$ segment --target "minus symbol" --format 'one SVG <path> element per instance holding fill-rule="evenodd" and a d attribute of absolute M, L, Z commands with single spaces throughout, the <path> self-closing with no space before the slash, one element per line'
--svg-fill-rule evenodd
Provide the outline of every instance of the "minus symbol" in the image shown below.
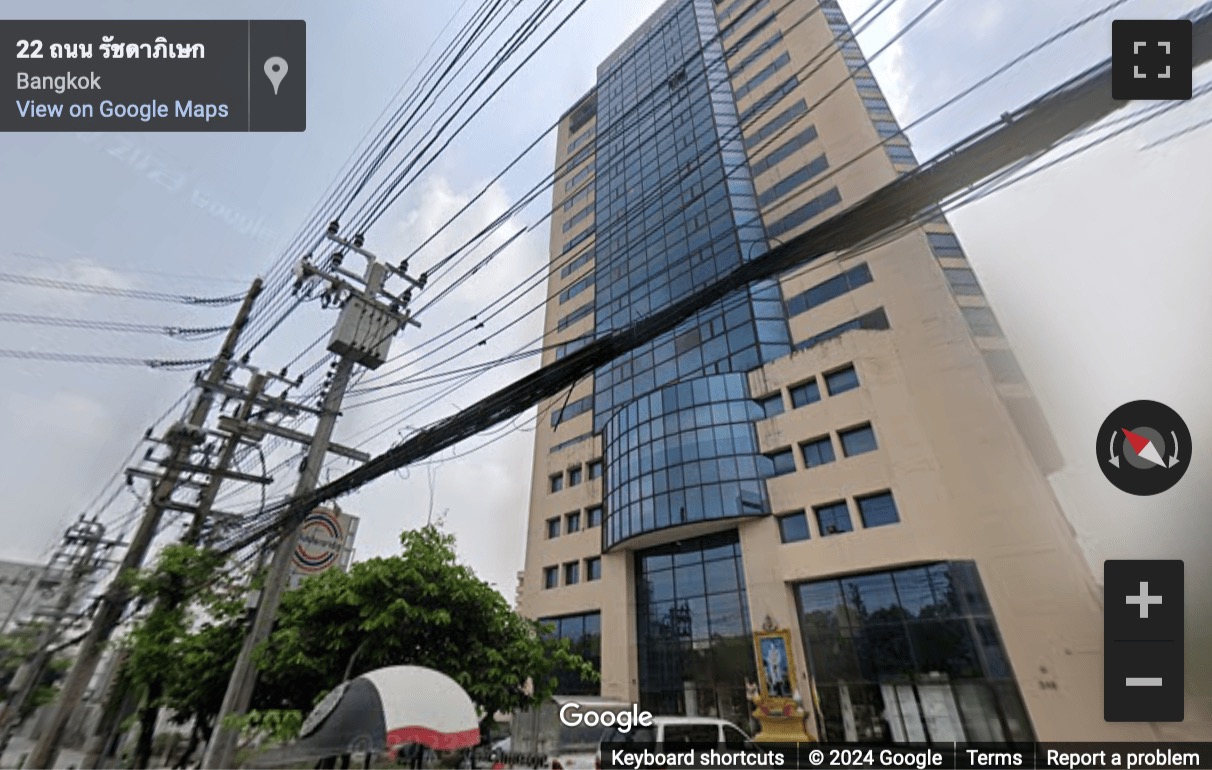
<path fill-rule="evenodd" d="M 1160 677 L 1126 677 L 1126 686 L 1131 687 L 1159 687 L 1163 686 L 1163 679 Z"/>

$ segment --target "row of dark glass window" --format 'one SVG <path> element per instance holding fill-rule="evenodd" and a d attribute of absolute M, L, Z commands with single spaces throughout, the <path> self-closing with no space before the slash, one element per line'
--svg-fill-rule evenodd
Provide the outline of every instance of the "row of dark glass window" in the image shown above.
<path fill-rule="evenodd" d="M 627 506 L 659 496 L 698 488 L 707 485 L 747 481 L 756 483 L 762 481 L 765 462 L 752 455 L 739 455 L 684 463 L 664 469 L 643 474 L 625 484 L 613 485 L 608 496 L 613 510 L 624 510 Z"/>
<path fill-rule="evenodd" d="M 563 211 L 570 211 L 576 205 L 588 199 L 595 189 L 592 185 L 587 185 L 566 199 L 563 205 Z"/>
<path fill-rule="evenodd" d="M 767 506 L 761 490 L 761 480 L 753 480 L 715 484 L 705 484 L 663 494 L 655 494 L 635 499 L 634 503 L 618 505 L 611 497 L 608 517 L 611 527 L 619 521 L 619 534 L 625 537 L 630 535 L 698 521 L 763 515 Z"/>
<path fill-rule="evenodd" d="M 805 223 L 829 209 L 841 203 L 841 196 L 837 188 L 833 187 L 816 197 L 810 200 L 768 225 L 767 230 L 770 237 L 781 237 L 789 231 Z"/>
<path fill-rule="evenodd" d="M 559 319 L 557 323 L 557 331 L 563 331 L 569 326 L 593 313 L 594 307 L 594 303 L 590 301 L 567 314 Z"/>
<path fill-rule="evenodd" d="M 752 63 L 756 61 L 764 54 L 781 43 L 783 39 L 783 35 L 781 31 L 776 30 L 773 35 L 737 63 L 735 67 L 730 67 L 731 76 L 735 78 L 742 74 Z"/>
<path fill-rule="evenodd" d="M 590 164 L 573 175 L 574 176 L 565 182 L 565 191 L 569 192 L 586 180 L 594 173 L 594 165 Z"/>
<path fill-rule="evenodd" d="M 705 361 L 701 350 L 693 350 L 669 362 L 657 365 L 652 369 L 639 372 L 631 379 L 620 382 L 609 388 L 600 388 L 598 392 L 598 402 L 595 408 L 598 415 L 609 415 L 615 406 L 624 404 L 647 391 L 667 385 L 680 379 L 706 374 L 727 373 L 750 370 L 761 364 L 757 344 L 731 352 L 728 357 L 714 361 Z"/>
<path fill-rule="evenodd" d="M 575 236 L 565 243 L 561 253 L 565 254 L 572 250 L 596 233 L 594 229 L 591 225 L 589 228 Z M 592 211 L 592 207 L 588 207 L 586 211 Z"/>
<path fill-rule="evenodd" d="M 652 252 L 646 258 L 659 257 L 675 247 L 675 241 L 688 238 L 696 228 L 690 226 L 698 216 L 704 215 L 703 224 L 709 224 L 720 219 L 728 219 L 728 187 L 717 164 L 719 156 L 715 155 L 715 162 L 708 160 L 703 164 L 712 172 L 690 174 L 677 185 L 665 190 L 654 189 L 633 201 L 617 201 L 613 206 L 603 201 L 598 202 L 598 229 L 602 242 L 610 242 L 612 258 L 609 263 L 635 259 L 634 249 L 643 248 Z M 676 261 L 687 256 L 683 254 L 679 257 L 667 256 L 667 261 Z"/>
<path fill-rule="evenodd" d="M 900 519 L 898 508 L 890 491 L 884 491 L 856 497 L 854 501 L 862 526 L 866 529 L 898 523 Z M 844 499 L 812 508 L 818 534 L 822 537 L 853 531 L 853 526 L 848 505 Z M 805 510 L 784 514 L 777 516 L 781 541 L 786 544 L 811 539 L 810 527 Z"/>
<path fill-rule="evenodd" d="M 738 13 L 727 23 L 721 27 L 719 36 L 721 42 L 727 41 L 730 37 L 734 36 L 739 29 L 748 20 L 769 7 L 767 0 L 757 0 Z"/>
<path fill-rule="evenodd" d="M 594 282 L 594 275 L 590 273 L 564 289 L 560 293 L 558 299 L 559 303 L 562 304 L 583 292 L 592 286 Z"/>
<path fill-rule="evenodd" d="M 568 218 L 563 224 L 562 231 L 567 232 L 581 222 L 585 220 L 593 214 L 594 208 L 592 204 L 589 204 Z"/>
<path fill-rule="evenodd" d="M 580 561 L 573 561 L 562 564 L 563 586 L 569 586 L 574 585 L 580 582 Z M 585 558 L 585 578 L 586 582 L 601 580 L 601 558 L 596 556 Z M 561 585 L 560 580 L 561 569 L 559 565 L 544 567 L 544 589 L 552 589 L 557 588 Z"/>
<path fill-rule="evenodd" d="M 843 455 L 848 458 L 874 451 L 879 448 L 871 424 L 869 423 L 837 431 Z M 830 433 L 800 443 L 800 451 L 805 469 L 810 469 L 833 463 L 837 458 Z M 787 448 L 766 454 L 773 464 L 771 476 L 775 477 L 795 473 L 797 469 L 793 449 Z"/>
<path fill-rule="evenodd" d="M 825 155 L 822 154 L 800 167 L 758 195 L 757 202 L 760 206 L 767 206 L 809 182 L 830 167 Z"/>
<path fill-rule="evenodd" d="M 581 336 L 557 346 L 555 360 L 559 360 L 568 355 L 584 347 L 592 341 L 593 337 L 592 332 Z"/>
<path fill-rule="evenodd" d="M 745 149 L 752 149 L 769 137 L 777 133 L 787 126 L 808 113 L 806 102 L 801 98 L 773 117 L 765 124 L 747 136 L 744 141 Z"/>
<path fill-rule="evenodd" d="M 669 239 L 664 248 L 643 249 L 616 244 L 615 259 L 611 264 L 599 264 L 599 271 L 609 276 L 609 282 L 601 288 L 599 304 L 609 317 L 619 313 L 640 316 L 647 305 L 660 307 L 672 298 L 685 296 L 700 282 L 728 272 L 741 261 L 733 230 L 729 225 L 730 217 L 724 217 L 707 229 L 681 234 L 686 228 L 670 227 Z M 664 292 L 664 300 L 649 301 L 647 296 Z M 623 304 L 616 307 L 615 300 L 622 300 Z"/>
<path fill-rule="evenodd" d="M 835 396 L 861 387 L 855 367 L 851 364 L 824 374 L 825 388 L 829 396 Z M 818 378 L 816 374 L 805 381 L 786 389 L 793 408 L 801 408 L 819 402 L 822 396 Z M 783 413 L 785 409 L 782 391 L 754 400 L 762 409 L 765 418 L 770 418 Z"/>
<path fill-rule="evenodd" d="M 562 423 L 591 410 L 593 405 L 593 397 L 590 395 L 569 402 L 566 404 L 552 410 L 550 418 L 551 426 L 553 429 Z"/>
<path fill-rule="evenodd" d="M 772 168 L 782 161 L 790 157 L 797 151 L 818 138 L 818 133 L 814 126 L 809 125 L 763 157 L 758 159 L 751 164 L 752 174 L 756 176 Z"/>
<path fill-rule="evenodd" d="M 756 101 L 748 108 L 741 112 L 738 117 L 739 121 L 742 125 L 747 123 L 754 118 L 764 113 L 773 105 L 792 92 L 799 83 L 797 75 L 793 75 L 767 94 Z"/>
<path fill-rule="evenodd" d="M 548 452 L 553 454 L 592 438 L 593 432 L 586 432 L 551 446 Z"/>
<path fill-rule="evenodd" d="M 598 373 L 596 383 L 607 386 L 631 379 L 638 373 L 674 360 L 679 354 L 672 334 L 667 334 L 625 356 L 621 357 Z M 740 305 L 725 312 L 719 308 L 697 318 L 699 338 L 705 337 L 709 341 L 725 337 L 730 334 L 732 342 L 746 348 L 746 337 L 740 334 L 731 334 L 739 329 L 751 328 L 753 320 L 745 305 Z M 717 359 L 708 354 L 712 361 Z"/>
<path fill-rule="evenodd" d="M 738 101 L 760 86 L 790 62 L 790 57 L 788 53 L 784 52 L 756 74 L 749 80 L 735 89 L 734 99 Z"/>
<path fill-rule="evenodd" d="M 724 50 L 724 59 L 730 59 L 745 47 L 775 21 L 775 15 L 772 11 L 764 17 L 753 26 L 750 30 L 730 44 Z M 727 42 L 722 34 L 719 41 L 723 44 Z"/>
<path fill-rule="evenodd" d="M 785 304 L 787 315 L 793 317 L 805 312 L 872 282 L 873 278 L 866 263 L 861 263 L 802 292 L 787 299 Z"/>
<path fill-rule="evenodd" d="M 566 152 L 571 153 L 575 151 L 582 145 L 596 136 L 596 127 L 590 127 L 568 141 Z"/>
<path fill-rule="evenodd" d="M 857 317 L 797 343 L 794 349 L 801 351 L 813 347 L 831 339 L 838 337 L 848 331 L 861 329 L 874 330 L 888 330 L 890 326 L 886 313 L 882 307 Z"/>
<path fill-rule="evenodd" d="M 566 278 L 583 266 L 587 264 L 593 260 L 595 255 L 595 247 L 591 245 L 575 257 L 561 269 L 560 278 Z"/>
<path fill-rule="evenodd" d="M 579 464 L 570 467 L 565 471 L 549 475 L 549 492 L 554 493 L 563 490 L 566 486 L 571 487 L 580 485 L 587 474 L 590 480 L 602 477 L 603 463 L 600 458 L 586 463 L 584 468 Z M 564 483 L 567 478 L 567 484 Z"/>
<path fill-rule="evenodd" d="M 600 526 L 602 519 L 602 506 L 593 506 L 585 509 L 583 520 L 581 511 L 575 511 L 559 516 L 548 518 L 546 522 L 546 533 L 548 539 L 553 539 L 565 534 L 573 534 L 582 530 L 582 520 L 586 530 Z"/>

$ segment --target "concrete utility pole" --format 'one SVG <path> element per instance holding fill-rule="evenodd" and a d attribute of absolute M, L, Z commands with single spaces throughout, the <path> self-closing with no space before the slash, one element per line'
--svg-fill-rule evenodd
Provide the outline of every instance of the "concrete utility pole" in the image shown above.
<path fill-rule="evenodd" d="M 63 543 L 50 563 L 63 562 L 61 569 L 65 574 L 65 579 L 44 627 L 39 634 L 35 654 L 22 665 L 14 681 L 16 691 L 6 704 L 0 718 L 0 756 L 2 756 L 22 718 L 22 714 L 42 681 L 47 667 L 53 656 L 53 648 L 65 627 L 71 625 L 64 621 L 71 614 L 85 579 L 99 567 L 97 552 L 103 543 L 104 527 L 99 522 L 82 520 L 69 527 L 63 538 Z"/>
<path fill-rule="evenodd" d="M 141 567 L 158 529 L 163 514 L 185 466 L 203 435 L 202 430 L 214 401 L 214 389 L 226 378 L 241 333 L 246 325 L 254 303 L 262 288 L 262 279 L 256 278 L 249 290 L 216 358 L 199 383 L 201 390 L 187 420 L 170 428 L 165 439 L 170 451 L 163 470 L 156 481 L 143 516 L 118 570 L 118 576 Z M 102 596 L 91 625 L 52 709 L 51 715 L 28 760 L 28 767 L 49 767 L 53 765 L 67 720 L 82 700 L 99 663 L 105 645 L 120 622 L 130 595 L 116 578 Z"/>
<path fill-rule="evenodd" d="M 161 508 L 192 514 L 191 523 L 180 541 L 186 545 L 197 545 L 202 538 L 205 525 L 212 515 L 230 518 L 233 514 L 219 513 L 212 510 L 223 482 L 230 478 L 265 484 L 271 481 L 228 471 L 237 451 L 252 429 L 244 424 L 257 406 L 261 404 L 263 391 L 271 378 L 285 381 L 284 377 L 271 375 L 254 370 L 249 382 L 243 390 L 242 400 L 236 412 L 233 426 L 225 417 L 220 416 L 220 431 L 211 431 L 221 436 L 221 444 L 217 457 L 207 470 L 209 477 L 199 492 L 196 504 L 177 503 L 171 500 L 161 501 Z M 86 743 L 82 767 L 90 768 L 99 767 L 122 715 L 107 715 L 99 724 L 96 732 Z M 179 594 L 161 602 L 152 610 L 153 614 L 174 610 L 183 599 L 186 587 L 181 585 L 178 589 Z M 118 705 L 121 710 L 140 699 L 137 693 L 128 693 Z"/>
<path fill-rule="evenodd" d="M 358 275 L 340 267 L 345 253 L 339 250 L 333 255 L 328 272 L 313 266 L 305 259 L 300 266 L 296 290 L 300 289 L 304 281 L 317 276 L 330 283 L 325 296 L 343 306 L 327 349 L 340 355 L 322 401 L 319 418 L 293 496 L 305 495 L 317 486 L 344 396 L 356 364 L 377 369 L 386 359 L 392 338 L 405 323 L 417 324 L 404 309 L 411 297 L 411 288 L 399 297 L 387 293 L 383 288 L 389 273 L 398 275 L 417 288 L 424 288 L 426 275 L 415 280 L 408 277 L 406 263 L 394 268 L 380 262 L 375 255 L 363 249 L 361 235 L 349 242 L 337 236 L 338 224 L 334 222 L 329 225 L 328 238 L 343 248 L 363 256 L 367 263 L 364 274 Z M 227 716 L 246 712 L 251 702 L 257 674 L 253 658 L 256 648 L 268 639 L 289 577 L 292 558 L 297 546 L 299 527 L 281 537 L 274 549 L 265 582 L 216 721 L 216 726 L 203 758 L 202 768 L 232 767 L 240 731 L 224 727 Z M 344 278 L 361 283 L 363 288 L 356 290 Z"/>

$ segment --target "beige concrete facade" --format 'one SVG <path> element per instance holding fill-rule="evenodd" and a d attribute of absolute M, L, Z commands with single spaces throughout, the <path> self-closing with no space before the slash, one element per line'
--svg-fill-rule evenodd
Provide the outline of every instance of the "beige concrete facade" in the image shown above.
<path fill-rule="evenodd" d="M 1061 462 L 1029 387 L 1018 375 L 1005 340 L 982 311 L 971 324 L 962 309 L 989 307 L 978 287 L 953 288 L 943 269 L 967 270 L 963 254 L 933 249 L 927 234 L 951 235 L 941 217 L 873 249 L 831 256 L 780 278 L 783 297 L 788 299 L 859 264 L 867 264 L 872 281 L 788 319 L 793 345 L 882 307 L 889 329 L 855 329 L 762 366 L 748 374 L 753 397 L 782 396 L 784 412 L 756 424 L 762 452 L 792 448 L 796 471 L 767 480 L 772 515 L 673 528 L 658 535 L 668 542 L 720 527 L 739 529 L 751 625 L 757 629 L 767 617 L 793 634 L 799 692 L 812 692 L 793 586 L 804 581 L 948 560 L 975 561 L 1036 738 L 1040 740 L 1148 740 L 1155 735 L 1150 725 L 1106 724 L 1102 718 L 1102 598 L 1046 478 Z M 602 479 L 590 477 L 590 465 L 602 458 L 602 436 L 593 434 L 588 410 L 552 425 L 552 415 L 594 391 L 589 378 L 539 408 L 520 611 L 535 618 L 601 611 L 601 695 L 628 701 L 639 698 L 634 550 L 626 543 L 603 555 L 600 529 L 586 527 L 589 511 L 603 503 Z M 808 124 L 815 127 L 818 137 L 754 176 L 759 197 L 823 154 L 829 170 L 761 208 L 767 226 L 834 186 L 842 201 L 784 233 L 783 241 L 861 199 L 912 166 L 883 152 L 872 111 L 842 55 L 817 55 L 837 48 L 836 35 L 814 0 L 769 0 L 776 17 L 729 56 L 729 70 L 750 59 L 731 83 L 736 90 L 784 55 L 790 60 L 736 103 L 742 114 L 795 72 L 800 83 L 743 128 L 748 139 L 779 111 L 802 98 L 810 108 L 789 130 L 747 148 L 752 166 Z M 561 326 L 561 319 L 594 294 L 592 285 L 564 303 L 560 294 L 594 271 L 592 258 L 569 271 L 564 270 L 595 245 L 592 236 L 566 252 L 565 245 L 592 223 L 592 216 L 564 227 L 593 197 L 593 172 L 569 184 L 593 164 L 593 154 L 577 159 L 597 126 L 592 118 L 570 131 L 578 112 L 575 106 L 561 123 L 558 140 L 544 364 L 556 359 L 558 348 L 593 329 L 594 313 Z M 865 529 L 856 499 L 887 490 L 895 499 L 899 523 Z M 833 535 L 822 533 L 812 514 L 813 507 L 845 500 L 855 530 Z M 727 0 L 715 6 L 722 25 L 737 24 L 731 40 L 741 39 L 766 16 Z M 838 431 L 870 423 L 879 448 L 846 458 Z M 828 435 L 837 461 L 806 469 L 799 446 Z M 810 537 L 783 544 L 777 515 L 805 510 Z M 838 395 L 827 395 L 823 375 L 853 365 L 860 386 Z M 821 383 L 821 400 L 795 409 L 787 390 L 811 378 Z M 601 578 L 588 581 L 588 560 L 601 558 Z M 577 583 L 567 584 L 565 566 L 578 563 Z M 568 532 L 568 513 L 580 514 L 580 531 Z M 777 31 L 782 39 L 753 56 Z M 583 188 L 591 191 L 566 206 Z"/>

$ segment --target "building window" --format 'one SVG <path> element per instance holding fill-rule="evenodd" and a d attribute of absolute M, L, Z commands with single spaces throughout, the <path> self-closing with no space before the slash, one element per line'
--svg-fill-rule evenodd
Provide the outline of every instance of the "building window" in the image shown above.
<path fill-rule="evenodd" d="M 788 174 L 769 189 L 759 194 L 757 199 L 759 206 L 764 207 L 785 196 L 828 169 L 829 165 L 826 156 L 822 154 Z"/>
<path fill-rule="evenodd" d="M 554 566 L 549 566 L 544 568 L 544 589 L 552 589 L 558 587 L 559 583 L 559 574 L 558 567 Z"/>
<path fill-rule="evenodd" d="M 850 457 L 874 451 L 878 448 L 874 433 L 870 423 L 839 432 L 844 456 Z"/>
<path fill-rule="evenodd" d="M 818 529 L 822 537 L 849 532 L 853 530 L 846 502 L 841 501 L 813 508 L 818 525 Z"/>
<path fill-rule="evenodd" d="M 791 449 L 788 449 L 766 455 L 772 461 L 773 465 L 772 476 L 779 476 L 794 473 L 796 469 L 793 453 Z"/>
<path fill-rule="evenodd" d="M 594 275 L 591 273 L 561 291 L 559 295 L 559 302 L 561 305 L 594 285 Z"/>
<path fill-rule="evenodd" d="M 987 307 L 962 307 L 962 312 L 973 334 L 979 337 L 997 337 L 1004 336 L 992 310 Z"/>
<path fill-rule="evenodd" d="M 835 186 L 809 201 L 769 225 L 767 229 L 770 237 L 779 237 L 842 202 L 839 190 Z"/>
<path fill-rule="evenodd" d="M 842 742 L 931 743 L 957 741 L 1008 743 L 1037 741 L 1011 671 L 1005 649 L 975 565 L 971 562 L 944 562 L 808 582 L 795 586 L 802 636 L 820 707 L 822 741 Z"/>
<path fill-rule="evenodd" d="M 809 112 L 805 100 L 800 100 L 774 117 L 744 141 L 746 149 L 751 149 L 766 139 L 777 133 L 787 126 Z"/>
<path fill-rule="evenodd" d="M 963 251 L 955 235 L 951 233 L 933 233 L 927 233 L 927 238 L 930 246 L 933 252 L 936 257 L 964 257 Z"/>
<path fill-rule="evenodd" d="M 864 528 L 869 528 L 898 523 L 899 515 L 891 493 L 886 491 L 855 499 Z"/>
<path fill-rule="evenodd" d="M 564 573 L 564 584 L 567 586 L 578 584 L 579 580 L 579 562 L 567 562 L 563 565 Z"/>
<path fill-rule="evenodd" d="M 778 522 L 781 541 L 787 543 L 809 540 L 810 536 L 809 528 L 805 511 L 800 511 L 793 513 L 778 516 Z"/>
<path fill-rule="evenodd" d="M 562 227 L 562 232 L 567 232 L 594 213 L 593 205 L 589 205 L 579 211 L 568 218 L 564 223 Z"/>
<path fill-rule="evenodd" d="M 818 138 L 818 133 L 814 126 L 810 125 L 762 158 L 755 161 L 751 166 L 752 174 L 756 176 L 768 170 L 789 157 L 802 147 Z"/>
<path fill-rule="evenodd" d="M 550 636 L 561 639 L 567 639 L 573 652 L 578 654 L 597 671 L 601 671 L 601 644 L 600 611 L 555 617 L 540 618 L 539 622 L 551 626 Z M 601 687 L 595 683 L 582 680 L 578 672 L 567 670 L 559 670 L 555 672 L 557 679 L 556 693 L 567 695 L 598 695 Z"/>
<path fill-rule="evenodd" d="M 871 283 L 873 279 L 867 265 L 862 263 L 840 274 L 818 284 L 788 299 L 786 305 L 788 315 L 798 315 L 867 284 Z"/>
<path fill-rule="evenodd" d="M 601 557 L 592 557 L 585 560 L 585 570 L 587 582 L 597 581 L 601 579 Z"/>
<path fill-rule="evenodd" d="M 855 369 L 852 365 L 825 375 L 826 388 L 830 396 L 835 396 L 839 394 L 859 387 L 859 383 Z"/>
<path fill-rule="evenodd" d="M 980 295 L 982 291 L 974 272 L 968 268 L 944 268 L 943 271 L 953 292 L 958 295 Z"/>
<path fill-rule="evenodd" d="M 561 491 L 564 487 L 563 473 L 558 474 L 554 474 L 549 477 L 550 485 L 550 492 L 555 493 Z"/>
<path fill-rule="evenodd" d="M 603 468 L 603 464 L 601 460 L 594 460 L 587 463 L 588 471 L 588 478 L 592 480 L 600 478 L 602 476 Z"/>
<path fill-rule="evenodd" d="M 878 308 L 859 317 L 843 323 L 800 342 L 794 346 L 797 351 L 808 349 L 829 340 L 836 338 L 849 331 L 862 329 L 873 330 L 886 330 L 890 328 L 889 320 L 883 308 Z"/>
<path fill-rule="evenodd" d="M 565 516 L 566 526 L 566 533 L 571 534 L 580 531 L 581 527 L 581 515 L 579 511 L 577 512 L 571 512 Z"/>
<path fill-rule="evenodd" d="M 635 580 L 636 657 L 643 675 L 639 679 L 639 708 L 658 714 L 687 713 L 687 692 L 697 693 L 698 714 L 710 703 L 713 716 L 745 725 L 753 708 L 745 698 L 744 681 L 756 679 L 744 566 L 736 529 L 634 552 Z"/>
<path fill-rule="evenodd" d="M 603 508 L 600 506 L 594 506 L 587 509 L 587 527 L 593 528 L 601 526 Z"/>
<path fill-rule="evenodd" d="M 589 395 L 570 402 L 561 408 L 553 411 L 550 418 L 552 428 L 557 427 L 561 422 L 565 422 L 573 418 L 591 410 L 593 406 L 593 396 Z M 579 483 L 579 476 L 577 481 L 572 483 Z"/>
<path fill-rule="evenodd" d="M 758 404 L 762 409 L 765 417 L 768 418 L 784 413 L 784 405 L 781 393 L 777 393 L 768 397 L 756 400 Z"/>
<path fill-rule="evenodd" d="M 595 248 L 592 245 L 581 252 L 562 268 L 560 274 L 561 278 L 565 278 L 569 276 L 578 269 L 593 260 L 595 255 Z"/>
<path fill-rule="evenodd" d="M 815 377 L 806 382 L 789 389 L 793 408 L 800 408 L 817 402 L 821 400 L 819 385 Z"/>
<path fill-rule="evenodd" d="M 583 477 L 583 470 L 579 465 L 568 469 L 568 484 L 570 487 L 579 485 L 582 481 Z"/>
<path fill-rule="evenodd" d="M 548 518 L 546 522 L 546 531 L 548 539 L 553 539 L 559 537 L 561 533 L 561 525 L 559 517 Z"/>
<path fill-rule="evenodd" d="M 897 144 L 886 144 L 885 149 L 887 154 L 894 163 L 910 165 L 917 165 L 916 157 L 908 145 Z"/>
<path fill-rule="evenodd" d="M 826 435 L 819 438 L 806 442 L 801 445 L 802 454 L 806 468 L 812 468 L 834 462 L 836 458 L 830 437 Z"/>
<path fill-rule="evenodd" d="M 594 303 L 591 301 L 571 312 L 557 321 L 557 331 L 562 331 L 575 322 L 592 314 L 594 309 Z"/>

